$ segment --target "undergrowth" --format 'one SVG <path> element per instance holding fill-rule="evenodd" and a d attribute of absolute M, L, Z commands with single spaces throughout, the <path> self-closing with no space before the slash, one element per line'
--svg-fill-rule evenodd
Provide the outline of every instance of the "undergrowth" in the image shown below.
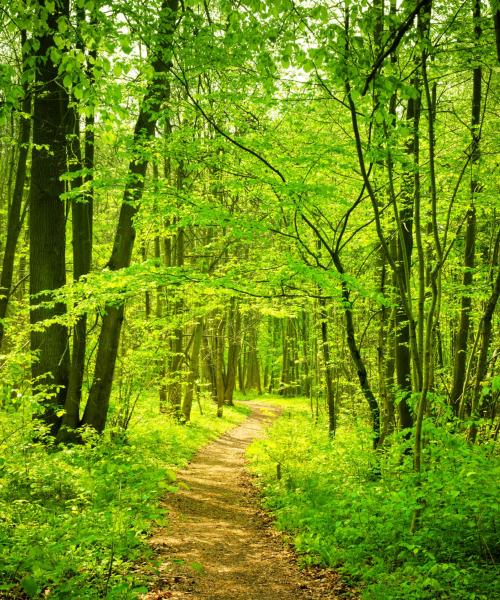
<path fill-rule="evenodd" d="M 359 425 L 342 426 L 333 441 L 328 438 L 326 421 L 313 421 L 304 400 L 293 400 L 283 404 L 285 411 L 272 427 L 268 439 L 254 442 L 248 452 L 251 468 L 259 477 L 265 504 L 275 514 L 277 527 L 290 533 L 303 562 L 334 567 L 363 589 L 362 597 L 369 600 L 420 599 L 489 600 L 500 597 L 498 561 L 500 552 L 498 524 L 499 508 L 499 463 L 492 444 L 470 446 L 458 435 L 445 428 L 426 425 L 425 469 L 420 486 L 416 482 L 408 452 L 403 452 L 412 442 L 397 438 L 385 450 L 375 454 L 371 449 L 370 432 Z M 412 514 L 419 501 L 425 505 L 420 528 L 413 534 L 409 533 Z"/>
<path fill-rule="evenodd" d="M 146 538 L 154 526 L 163 524 L 167 516 L 160 506 L 160 498 L 167 490 L 176 491 L 175 471 L 184 466 L 204 443 L 245 418 L 246 408 L 226 408 L 224 418 L 216 419 L 214 405 L 206 404 L 204 417 L 195 409 L 191 424 L 180 425 L 151 409 L 156 400 L 147 397 L 138 405 L 126 436 L 107 435 L 101 440 L 89 434 L 85 444 L 56 448 L 34 442 L 31 417 L 21 411 L 0 415 L 0 598 L 49 598 L 89 600 L 104 598 L 126 600 L 147 591 L 138 564 L 152 558 Z"/>

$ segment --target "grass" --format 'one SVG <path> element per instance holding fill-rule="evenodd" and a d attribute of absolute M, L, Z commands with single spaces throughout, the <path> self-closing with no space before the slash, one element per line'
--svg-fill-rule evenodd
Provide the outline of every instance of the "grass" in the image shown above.
<path fill-rule="evenodd" d="M 251 468 L 258 476 L 265 505 L 274 513 L 277 527 L 289 533 L 304 563 L 331 566 L 341 571 L 346 579 L 363 589 L 363 598 L 372 600 L 419 599 L 489 600 L 500 596 L 498 558 L 500 551 L 498 529 L 499 504 L 498 499 L 499 463 L 493 445 L 471 446 L 444 426 L 426 425 L 425 471 L 418 487 L 412 470 L 411 457 L 404 454 L 405 441 L 394 439 L 391 447 L 375 455 L 371 449 L 370 432 L 361 419 L 357 423 L 350 415 L 342 415 L 340 428 L 334 441 L 328 438 L 326 419 L 322 416 L 316 424 L 306 400 L 280 401 L 285 411 L 271 429 L 268 439 L 254 442 L 248 452 Z M 415 534 L 410 534 L 410 524 L 413 511 L 420 501 L 425 503 L 421 527 Z M 277 479 L 277 464 L 282 478 Z"/>
<path fill-rule="evenodd" d="M 249 411 L 244 407 L 226 408 L 223 420 L 216 418 L 213 403 L 204 402 L 204 416 L 194 406 L 192 423 L 180 425 L 158 412 L 156 399 L 145 396 L 139 404 L 125 438 L 106 436 L 99 440 L 89 437 L 86 444 L 55 449 L 33 441 L 31 417 L 21 411 L 0 415 L 0 598 L 47 597 L 55 599 L 77 598 L 81 600 L 104 598 L 125 600 L 135 598 L 147 589 L 138 564 L 153 560 L 147 542 L 148 536 L 155 526 L 163 524 L 168 517 L 160 506 L 160 499 L 167 491 L 176 492 L 176 471 L 186 465 L 197 450 L 211 439 L 244 420 Z"/>

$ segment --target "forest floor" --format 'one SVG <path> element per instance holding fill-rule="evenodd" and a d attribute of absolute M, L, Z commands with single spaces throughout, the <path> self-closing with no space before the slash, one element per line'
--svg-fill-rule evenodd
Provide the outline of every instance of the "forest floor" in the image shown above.
<path fill-rule="evenodd" d="M 245 469 L 245 449 L 255 439 L 265 435 L 266 426 L 279 415 L 279 409 L 265 402 L 252 401 L 245 404 L 253 410 L 246 421 L 200 450 L 186 469 L 178 474 L 179 491 L 166 497 L 163 503 L 168 512 L 168 526 L 158 529 L 151 540 L 159 566 L 159 573 L 151 591 L 144 596 L 144 600 L 176 599 L 205 600 L 332 600 L 337 598 L 356 597 L 334 571 L 316 568 L 299 569 L 297 557 L 281 535 L 273 529 L 270 517 L 261 508 L 257 491 Z"/>

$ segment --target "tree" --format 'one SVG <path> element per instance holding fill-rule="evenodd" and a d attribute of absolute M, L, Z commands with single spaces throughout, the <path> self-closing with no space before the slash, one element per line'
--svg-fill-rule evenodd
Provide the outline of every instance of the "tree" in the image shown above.
<path fill-rule="evenodd" d="M 156 124 L 163 102 L 166 86 L 166 77 L 171 66 L 173 39 L 176 24 L 178 5 L 177 0 L 166 0 L 161 7 L 157 32 L 156 47 L 152 50 L 151 61 L 153 76 L 149 83 L 140 108 L 134 131 L 134 151 L 136 155 L 129 164 L 127 180 L 112 252 L 108 265 L 109 269 L 115 271 L 129 266 L 135 239 L 134 220 L 140 205 L 148 163 L 148 159 L 143 150 L 145 143 L 154 137 Z M 122 301 L 117 305 L 107 303 L 100 334 L 93 380 L 82 421 L 83 425 L 89 425 L 99 432 L 103 431 L 106 422 L 113 377 L 124 310 L 124 305 Z"/>
<path fill-rule="evenodd" d="M 22 63 L 21 86 L 23 96 L 20 111 L 17 144 L 18 152 L 14 187 L 9 202 L 7 222 L 7 233 L 0 282 L 0 347 L 1 349 L 5 331 L 4 320 L 6 316 L 10 296 L 12 292 L 12 288 L 16 250 L 27 208 L 23 205 L 25 197 L 25 187 L 31 130 L 31 114 L 32 102 L 27 65 L 28 56 L 24 49 L 27 45 L 27 34 L 26 30 L 21 30 L 20 36 Z"/>
<path fill-rule="evenodd" d="M 68 94 L 62 83 L 57 64 L 60 53 L 55 37 L 59 21 L 69 19 L 69 0 L 56 0 L 52 11 L 43 1 L 35 4 L 35 14 L 40 24 L 32 43 L 36 71 L 33 107 L 33 147 L 31 161 L 31 178 L 29 206 L 30 256 L 31 348 L 36 357 L 31 370 L 36 386 L 50 386 L 50 393 L 44 400 L 45 406 L 42 418 L 49 427 L 52 434 L 57 433 L 61 418 L 60 411 L 64 405 L 69 373 L 69 353 L 67 329 L 58 319 L 65 313 L 65 305 L 60 301 L 51 306 L 51 291 L 62 287 L 66 281 L 65 247 L 66 243 L 65 205 L 61 198 L 66 189 L 62 177 L 66 170 L 66 121 L 69 101 Z M 50 325 L 38 325 L 51 320 Z"/>

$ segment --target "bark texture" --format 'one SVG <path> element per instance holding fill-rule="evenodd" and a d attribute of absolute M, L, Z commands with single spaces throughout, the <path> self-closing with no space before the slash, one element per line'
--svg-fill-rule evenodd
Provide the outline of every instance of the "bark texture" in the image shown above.
<path fill-rule="evenodd" d="M 58 318 L 65 313 L 65 305 L 59 302 L 52 306 L 40 306 L 40 302 L 52 300 L 51 291 L 56 290 L 66 283 L 65 270 L 65 205 L 61 199 L 66 187 L 60 177 L 66 172 L 66 120 L 68 108 L 68 96 L 58 77 L 58 68 L 50 58 L 51 49 L 55 47 L 54 34 L 59 19 L 68 16 L 69 6 L 68 0 L 56 0 L 54 13 L 48 15 L 47 30 L 38 39 L 40 45 L 37 55 L 36 79 L 33 108 L 33 146 L 31 167 L 30 214 L 30 258 L 31 350 L 36 356 L 32 366 L 32 375 L 35 380 L 35 387 L 49 385 L 51 393 L 45 397 L 42 419 L 49 427 L 52 434 L 56 434 L 60 423 L 59 410 L 64 405 L 68 381 L 69 355 L 67 328 L 62 323 L 54 322 L 47 327 L 41 325 L 42 321 Z"/>

